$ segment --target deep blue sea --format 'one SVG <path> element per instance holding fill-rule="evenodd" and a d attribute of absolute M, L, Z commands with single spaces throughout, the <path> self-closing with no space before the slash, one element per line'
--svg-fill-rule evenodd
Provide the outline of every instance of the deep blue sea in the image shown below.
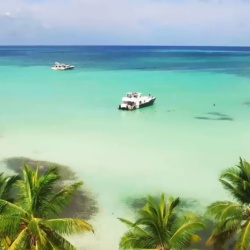
<path fill-rule="evenodd" d="M 129 197 L 140 196 L 162 192 L 169 193 L 176 196 L 198 199 L 205 203 L 218 199 L 226 199 L 226 195 L 218 180 L 219 175 L 223 169 L 238 163 L 240 156 L 250 161 L 249 141 L 250 137 L 250 47 L 202 47 L 104 46 L 1 46 L 0 54 L 0 158 L 22 156 L 40 160 L 47 160 L 70 166 L 88 189 L 97 197 L 100 208 L 99 214 L 91 221 L 95 228 L 95 235 L 89 235 L 75 240 L 80 249 L 98 250 L 102 249 L 117 250 L 120 237 L 126 228 L 118 221 L 117 216 L 131 219 L 132 215 L 123 201 Z M 157 97 L 154 106 L 129 112 L 117 110 L 122 98 L 128 91 L 137 91 Z M 55 61 L 76 65 L 73 71 L 52 71 L 51 67 Z M 106 225 L 112 225 L 108 230 Z"/>
<path fill-rule="evenodd" d="M 101 70 L 162 70 L 166 71 L 185 70 L 199 70 L 220 72 L 236 74 L 249 76 L 250 47 L 201 47 L 195 46 L 191 47 L 179 46 L 9 46 L 2 46 L 0 49 L 0 58 L 8 60 L 5 63 L 13 65 L 13 63 L 19 66 L 41 66 L 50 65 L 54 60 L 63 61 L 69 61 L 82 69 Z"/>

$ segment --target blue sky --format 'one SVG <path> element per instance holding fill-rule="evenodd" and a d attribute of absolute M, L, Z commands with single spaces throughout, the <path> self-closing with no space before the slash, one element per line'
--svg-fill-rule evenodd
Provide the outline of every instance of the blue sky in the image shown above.
<path fill-rule="evenodd" d="M 0 0 L 0 45 L 34 45 L 38 44 L 43 45 L 57 44 L 66 45 L 179 45 L 221 45 L 250 46 L 250 0 Z"/>

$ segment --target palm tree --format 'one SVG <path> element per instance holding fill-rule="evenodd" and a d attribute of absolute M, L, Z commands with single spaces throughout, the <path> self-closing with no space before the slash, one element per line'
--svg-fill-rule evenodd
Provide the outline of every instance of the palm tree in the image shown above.
<path fill-rule="evenodd" d="M 13 186 L 20 177 L 18 175 L 6 176 L 5 177 L 3 173 L 0 173 L 0 199 L 6 200 L 10 202 L 14 201 L 13 200 L 12 193 L 13 195 Z M 4 235 L 2 235 L 1 228 L 0 229 L 0 245 L 1 249 L 5 248 L 6 247 L 10 244 L 10 240 L 8 237 L 4 237 Z M 0 217 L 2 216 L 2 212 L 0 209 Z"/>
<path fill-rule="evenodd" d="M 166 203 L 164 194 L 162 194 L 159 200 L 150 196 L 146 200 L 146 204 L 139 212 L 139 217 L 134 224 L 127 220 L 120 218 L 118 219 L 130 227 L 130 230 L 123 235 L 120 241 L 120 245 L 121 249 L 159 249 L 157 250 L 183 249 L 195 241 L 199 241 L 200 237 L 195 233 L 200 230 L 204 227 L 204 226 L 200 219 L 193 213 L 188 213 L 182 216 L 181 216 L 176 212 L 176 208 L 179 204 L 179 198 L 175 199 L 169 199 Z"/>
<path fill-rule="evenodd" d="M 212 219 L 215 224 L 215 226 L 210 237 L 207 241 L 207 245 L 214 245 L 214 249 L 222 249 L 223 245 L 230 239 L 235 239 L 234 248 L 236 250 L 245 250 L 250 248 L 250 165 L 247 161 L 240 159 L 239 165 L 226 169 L 221 175 L 219 179 L 223 186 L 229 193 L 236 202 L 228 201 L 219 201 L 215 202 L 208 206 L 207 215 Z"/>
<path fill-rule="evenodd" d="M 58 190 L 57 184 L 60 179 L 57 167 L 50 167 L 43 175 L 39 175 L 39 167 L 35 170 L 25 164 L 22 170 L 22 179 L 17 181 L 16 186 L 17 190 L 15 202 L 11 203 L 3 199 L 0 199 L 0 207 L 3 212 L 0 218 L 0 226 L 4 236 L 8 236 L 11 240 L 10 246 L 5 249 L 12 250 L 64 250 L 73 250 L 77 249 L 63 236 L 75 233 L 80 233 L 86 231 L 93 231 L 92 226 L 82 219 L 64 218 L 58 218 L 67 204 L 70 202 L 72 197 L 81 186 L 82 182 L 73 183 Z"/>

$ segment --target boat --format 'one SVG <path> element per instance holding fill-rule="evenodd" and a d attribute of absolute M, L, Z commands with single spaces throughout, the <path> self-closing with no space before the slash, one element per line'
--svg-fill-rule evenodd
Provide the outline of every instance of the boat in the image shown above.
<path fill-rule="evenodd" d="M 156 99 L 156 98 L 150 95 L 150 94 L 147 96 L 141 96 L 143 95 L 139 92 L 129 92 L 122 98 L 122 102 L 119 106 L 118 109 L 125 110 L 133 110 L 149 106 L 153 105 Z"/>
<path fill-rule="evenodd" d="M 55 62 L 53 66 L 50 68 L 53 70 L 70 70 L 75 68 L 75 66 L 67 64 L 56 62 Z"/>

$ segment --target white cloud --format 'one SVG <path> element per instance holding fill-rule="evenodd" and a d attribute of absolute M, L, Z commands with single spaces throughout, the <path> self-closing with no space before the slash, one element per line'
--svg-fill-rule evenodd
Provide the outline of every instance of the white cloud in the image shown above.
<path fill-rule="evenodd" d="M 250 2 L 246 0 L 143 0 L 35 0 L 1 0 L 0 5 L 0 13 L 5 13 L 4 17 L 12 17 L 9 23 L 13 22 L 10 30 L 17 32 L 29 30 L 29 33 L 35 32 L 37 39 L 39 38 L 41 43 L 49 43 L 53 41 L 57 43 L 70 41 L 72 43 L 89 43 L 100 44 L 106 41 L 112 44 L 119 43 L 137 43 L 170 44 L 190 43 L 197 44 L 201 43 L 220 44 L 250 45 L 250 17 L 249 13 L 250 7 Z M 7 32 L 0 31 L 0 38 L 8 33 L 5 27 L 1 25 L 4 20 L 0 18 L 0 26 Z"/>

